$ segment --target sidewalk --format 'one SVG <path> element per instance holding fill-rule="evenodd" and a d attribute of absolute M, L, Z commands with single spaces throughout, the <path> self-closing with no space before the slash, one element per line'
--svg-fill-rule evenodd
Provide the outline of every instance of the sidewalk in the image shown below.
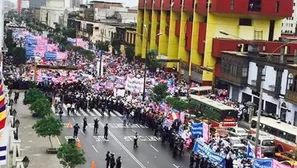
<path fill-rule="evenodd" d="M 24 93 L 20 93 L 20 97 L 19 98 L 18 103 L 13 106 L 16 110 L 17 112 L 17 116 L 16 118 L 20 120 L 19 135 L 20 140 L 21 138 L 21 157 L 28 156 L 28 157 L 30 161 L 29 167 L 32 168 L 60 168 L 61 166 L 59 162 L 59 160 L 55 154 L 48 154 L 47 155 L 46 150 L 50 145 L 48 138 L 38 137 L 32 127 L 35 123 L 37 119 L 33 118 L 32 117 L 31 112 L 30 114 L 29 106 L 23 104 Z M 58 141 L 54 136 L 52 139 L 54 147 L 58 148 L 60 145 Z"/>

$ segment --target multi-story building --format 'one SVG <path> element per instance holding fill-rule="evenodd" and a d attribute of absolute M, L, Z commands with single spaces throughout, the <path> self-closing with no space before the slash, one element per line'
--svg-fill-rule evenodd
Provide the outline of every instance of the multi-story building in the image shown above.
<path fill-rule="evenodd" d="M 220 78 L 221 51 L 237 51 L 240 47 L 242 51 L 247 49 L 245 44 L 252 43 L 257 43 L 261 44 L 260 51 L 272 52 L 283 42 L 274 42 L 280 39 L 283 18 L 292 16 L 293 0 L 139 0 L 137 20 L 137 33 L 140 34 L 136 39 L 136 45 L 135 54 L 145 59 L 146 52 L 150 50 L 156 50 L 159 56 L 163 58 L 167 58 L 167 67 L 170 68 L 176 67 L 183 75 L 186 80 L 193 80 L 203 85 L 212 85 L 216 78 Z M 246 39 L 244 41 L 239 39 Z"/>
<path fill-rule="evenodd" d="M 46 2 L 46 0 L 30 0 L 30 8 L 40 8 L 41 6 L 45 6 Z"/>
<path fill-rule="evenodd" d="M 85 21 L 81 20 L 77 20 L 78 25 L 79 24 L 77 28 L 77 36 L 79 37 L 83 37 L 87 38 L 93 42 L 94 43 L 97 41 L 111 41 L 111 40 L 116 32 L 116 26 L 111 25 L 103 23 L 97 22 Z"/>
<path fill-rule="evenodd" d="M 293 5 L 293 9 L 292 14 L 291 16 L 284 19 L 282 25 L 282 33 L 287 34 L 293 34 L 297 33 L 296 31 L 297 17 L 297 0 L 294 0 Z"/>
<path fill-rule="evenodd" d="M 78 8 L 70 7 L 71 4 L 69 0 L 47 0 L 45 6 L 41 6 L 40 9 L 40 21 L 44 23 L 53 28 L 55 27 L 55 23 L 57 23 L 62 26 L 67 26 L 68 15 L 70 12 L 77 11 L 80 9 Z"/>
<path fill-rule="evenodd" d="M 297 68 L 297 47 L 289 44 L 284 48 L 282 54 L 278 54 L 272 55 L 268 53 L 261 53 L 257 54 L 252 52 L 242 53 L 243 52 L 229 51 L 223 52 L 221 56 L 221 75 L 220 80 L 229 84 L 229 97 L 234 100 L 244 103 L 253 102 L 258 110 L 261 83 L 261 79 L 264 74 L 266 79 L 263 81 L 262 108 L 263 112 L 273 117 L 278 118 L 283 122 L 286 122 L 291 124 L 297 126 Z M 290 51 L 295 52 L 294 56 Z"/>
<path fill-rule="evenodd" d="M 84 5 L 85 4 L 80 5 L 80 15 L 81 19 L 84 19 L 90 21 L 108 22 L 119 23 L 128 23 L 132 22 L 136 23 L 137 14 L 137 10 L 134 9 L 136 8 L 128 8 L 124 7 L 122 3 L 114 2 L 94 1 L 93 0 L 90 4 Z"/>

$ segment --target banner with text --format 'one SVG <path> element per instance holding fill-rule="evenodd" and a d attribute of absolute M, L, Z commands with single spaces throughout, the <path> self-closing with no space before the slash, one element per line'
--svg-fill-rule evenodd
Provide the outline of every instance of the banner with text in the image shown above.
<path fill-rule="evenodd" d="M 208 160 L 216 166 L 221 168 L 225 168 L 226 165 L 225 160 L 225 156 L 219 154 L 214 151 L 206 144 L 201 140 L 199 139 L 197 139 L 194 145 L 193 149 L 194 153 L 198 153 L 204 157 L 204 158 L 208 158 Z"/>
<path fill-rule="evenodd" d="M 138 93 L 143 92 L 144 79 L 142 78 L 137 78 L 133 76 L 128 76 L 125 83 L 125 90 L 128 91 L 135 93 Z"/>
<path fill-rule="evenodd" d="M 253 168 L 272 168 L 273 164 L 273 160 L 271 159 L 254 159 Z"/>

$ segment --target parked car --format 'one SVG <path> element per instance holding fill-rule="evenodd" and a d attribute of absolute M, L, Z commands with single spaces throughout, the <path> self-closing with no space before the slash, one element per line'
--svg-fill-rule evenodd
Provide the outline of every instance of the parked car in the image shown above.
<path fill-rule="evenodd" d="M 245 137 L 249 134 L 248 133 L 245 129 L 237 127 L 235 128 L 229 128 L 227 129 L 230 136 L 241 137 Z"/>

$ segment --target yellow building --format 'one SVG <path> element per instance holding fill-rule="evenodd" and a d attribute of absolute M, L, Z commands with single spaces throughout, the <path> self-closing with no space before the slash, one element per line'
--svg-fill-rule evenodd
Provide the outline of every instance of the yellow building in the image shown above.
<path fill-rule="evenodd" d="M 293 0 L 139 0 L 137 20 L 137 32 L 135 50 L 136 55 L 144 59 L 147 52 L 152 50 L 156 50 L 159 58 L 168 59 L 167 66 L 169 68 L 175 67 L 183 74 L 183 78 L 187 80 L 192 80 L 204 85 L 212 85 L 216 77 L 220 78 L 220 59 L 221 51 L 247 51 L 249 43 L 265 43 L 264 47 L 258 49 L 261 51 L 272 51 L 279 46 L 272 41 L 278 40 L 281 34 L 281 30 L 282 18 L 292 16 Z M 179 60 L 179 64 L 175 62 L 171 60 Z"/>

